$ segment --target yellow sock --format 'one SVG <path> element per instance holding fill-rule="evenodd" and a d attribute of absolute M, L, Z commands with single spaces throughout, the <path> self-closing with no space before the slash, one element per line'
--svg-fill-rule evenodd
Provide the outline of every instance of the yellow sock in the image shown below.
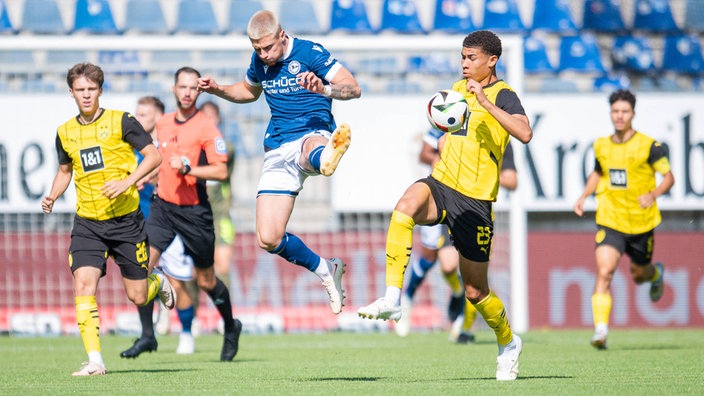
<path fill-rule="evenodd" d="M 660 269 L 656 266 L 654 266 L 654 270 L 653 277 L 649 280 L 651 283 L 657 281 L 660 276 Z"/>
<path fill-rule="evenodd" d="M 592 306 L 594 325 L 601 324 L 608 325 L 609 321 L 610 312 L 612 305 L 612 298 L 610 294 L 606 293 L 596 293 L 592 295 Z"/>
<path fill-rule="evenodd" d="M 412 245 L 413 230 L 415 223 L 412 218 L 398 211 L 393 210 L 387 235 L 386 248 L 386 286 L 392 286 L 402 288 L 405 270 L 410 260 Z"/>
<path fill-rule="evenodd" d="M 81 335 L 85 349 L 87 353 L 101 351 L 100 344 L 99 333 L 100 321 L 96 298 L 95 296 L 75 296 L 76 319 Z"/>
<path fill-rule="evenodd" d="M 491 291 L 488 296 L 476 304 L 474 305 L 477 310 L 482 316 L 489 327 L 493 329 L 496 335 L 498 344 L 501 345 L 508 345 L 512 340 L 512 333 L 504 306 L 501 300 Z"/>
<path fill-rule="evenodd" d="M 458 296 L 456 295 L 464 294 L 464 288 L 461 281 L 458 271 L 454 271 L 449 274 L 443 272 L 443 277 L 448 285 L 449 285 L 452 291 L 453 295 Z"/>
<path fill-rule="evenodd" d="M 150 274 L 147 279 L 148 285 L 148 292 L 147 301 L 145 305 L 156 297 L 161 287 L 161 280 L 158 275 L 154 274 Z"/>
<path fill-rule="evenodd" d="M 465 299 L 466 304 L 465 305 L 464 320 L 462 328 L 463 332 L 469 332 L 471 329 L 476 318 L 477 313 L 477 309 L 468 301 L 470 300 Z"/>

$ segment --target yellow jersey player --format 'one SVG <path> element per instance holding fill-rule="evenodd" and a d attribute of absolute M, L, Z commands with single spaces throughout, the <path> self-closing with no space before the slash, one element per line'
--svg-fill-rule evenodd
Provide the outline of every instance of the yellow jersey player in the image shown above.
<path fill-rule="evenodd" d="M 652 138 L 633 129 L 632 122 L 635 115 L 636 96 L 628 90 L 620 90 L 611 94 L 609 101 L 611 108 L 611 120 L 614 126 L 614 134 L 597 139 L 593 145 L 595 156 L 595 168 L 588 177 L 584 191 L 573 207 L 578 216 L 583 216 L 585 199 L 596 192 L 596 221 L 597 227 L 595 252 L 597 269 L 596 282 L 592 299 L 592 307 L 595 330 L 591 343 L 596 349 L 605 349 L 612 299 L 610 291 L 611 280 L 621 257 L 624 252 L 631 258 L 630 271 L 633 281 L 638 284 L 651 282 L 650 297 L 653 302 L 659 301 L 664 289 L 663 276 L 665 267 L 660 263 L 653 264 L 654 228 L 661 223 L 661 215 L 655 199 L 668 192 L 675 182 L 665 148 Z M 655 172 L 663 175 L 661 182 L 656 184 Z"/>
<path fill-rule="evenodd" d="M 499 186 L 499 176 L 504 152 L 511 136 L 523 143 L 529 143 L 533 133 L 517 94 L 496 75 L 496 64 L 502 52 L 501 40 L 492 32 L 484 30 L 471 33 L 464 38 L 461 56 L 463 79 L 453 84 L 452 89 L 464 94 L 471 112 L 465 126 L 457 132 L 445 134 L 439 143 L 440 158 L 429 177 L 420 180 L 411 185 L 398 202 L 391 216 L 386 245 L 386 291 L 384 296 L 367 306 L 358 309 L 358 314 L 363 318 L 399 320 L 401 316 L 400 299 L 404 273 L 410 259 L 413 231 L 415 224 L 446 224 L 454 237 L 453 243 L 459 252 L 460 271 L 467 297 L 495 333 L 499 349 L 496 374 L 496 380 L 515 380 L 518 373 L 518 359 L 522 349 L 522 341 L 511 330 L 503 302 L 489 288 L 488 267 L 493 235 L 493 217 L 492 204 L 496 199 Z"/>
<path fill-rule="evenodd" d="M 72 66 L 67 75 L 69 90 L 80 112 L 57 129 L 56 144 L 59 166 L 49 194 L 42 201 L 42 211 L 51 213 L 54 203 L 65 192 L 73 177 L 76 190 L 77 204 L 69 251 L 69 264 L 72 272 L 77 322 L 89 361 L 72 375 L 87 376 L 107 374 L 101 354 L 99 335 L 100 320 L 96 299 L 96 292 L 100 278 L 106 275 L 107 258 L 111 255 L 120 269 L 127 297 L 136 305 L 145 305 L 158 295 L 166 307 L 170 309 L 175 305 L 173 291 L 165 276 L 156 273 L 148 276 L 149 249 L 144 218 L 139 206 L 138 182 L 158 166 L 162 160 L 150 137 L 132 115 L 125 112 L 100 108 L 99 101 L 104 80 L 103 71 L 97 66 L 86 62 Z M 138 166 L 135 149 L 145 157 Z"/>

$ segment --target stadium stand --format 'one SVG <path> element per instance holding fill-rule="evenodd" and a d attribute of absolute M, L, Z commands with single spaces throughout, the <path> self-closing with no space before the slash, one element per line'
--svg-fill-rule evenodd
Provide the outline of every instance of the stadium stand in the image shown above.
<path fill-rule="evenodd" d="M 412 0 L 384 0 L 382 14 L 381 31 L 391 31 L 404 34 L 421 34 L 426 32 L 424 28 L 421 24 L 416 3 Z"/>
<path fill-rule="evenodd" d="M 685 5 L 684 19 L 683 28 L 689 32 L 695 33 L 704 31 L 704 1 L 698 0 L 686 0 Z"/>
<path fill-rule="evenodd" d="M 599 32 L 607 32 L 616 33 L 625 31 L 626 29 L 620 6 L 620 0 L 585 0 L 584 4 L 583 23 L 582 28 Z"/>
<path fill-rule="evenodd" d="M 531 27 L 533 30 L 539 29 L 554 32 L 559 32 L 564 33 L 577 31 L 577 27 L 570 10 L 570 5 L 568 0 L 541 0 L 535 2 L 535 6 L 533 16 L 533 21 Z"/>
<path fill-rule="evenodd" d="M 211 2 L 207 0 L 179 0 L 176 26 L 175 33 L 204 34 L 220 34 L 220 29 Z"/>
<path fill-rule="evenodd" d="M 128 0 L 126 7 L 126 15 L 124 29 L 125 33 L 150 34 L 169 34 L 170 30 L 167 25 L 160 0 Z"/>
<path fill-rule="evenodd" d="M 524 40 L 524 69 L 527 74 L 535 74 L 554 73 L 555 71 L 555 67 L 551 63 L 549 59 L 545 42 L 538 37 L 533 35 L 531 36 L 526 36 Z"/>
<path fill-rule="evenodd" d="M 482 28 L 492 30 L 503 33 L 524 33 L 526 29 L 521 17 L 517 0 L 486 0 L 484 10 Z"/>
<path fill-rule="evenodd" d="M 23 4 L 22 15 L 22 23 L 21 27 L 22 31 L 38 34 L 62 35 L 70 32 L 65 25 L 58 5 L 55 0 L 25 0 Z"/>
<path fill-rule="evenodd" d="M 371 26 L 368 16 L 366 3 L 362 0 L 332 0 L 331 9 L 331 16 L 330 31 L 340 31 L 346 33 L 355 33 L 370 34 L 374 31 Z"/>
<path fill-rule="evenodd" d="M 297 35 L 314 35 L 323 34 L 327 31 L 322 26 L 317 17 L 313 3 L 307 0 L 281 0 L 279 7 L 279 18 L 282 25 L 287 30 Z"/>
<path fill-rule="evenodd" d="M 669 1 L 663 0 L 635 0 L 634 5 L 634 12 L 633 29 L 638 29 L 653 32 L 671 33 L 680 31 L 674 20 Z"/>
<path fill-rule="evenodd" d="M 0 0 L 0 33 L 9 33 L 13 34 L 17 32 L 10 20 L 9 16 L 4 0 Z"/>
<path fill-rule="evenodd" d="M 596 38 L 592 35 L 587 33 L 580 34 L 582 35 L 566 36 L 562 37 L 560 41 L 560 55 L 559 59 L 558 72 L 563 72 L 568 71 L 580 73 L 597 73 L 602 74 L 606 71 L 602 62 L 599 49 Z"/>
<path fill-rule="evenodd" d="M 116 26 L 110 4 L 108 0 L 77 0 L 75 6 L 74 31 L 95 34 L 116 34 L 120 33 Z"/>
<path fill-rule="evenodd" d="M 461 34 L 475 29 L 475 25 L 472 19 L 472 14 L 471 5 L 468 0 L 437 0 L 435 9 L 433 27 L 433 32 L 440 32 L 457 34 Z"/>
<path fill-rule="evenodd" d="M 260 10 L 264 9 L 262 3 L 258 0 L 238 0 L 236 1 L 231 1 L 228 10 L 228 20 L 225 32 L 230 33 L 245 34 L 248 21 L 251 15 Z"/>
<path fill-rule="evenodd" d="M 663 70 L 677 73 L 681 73 L 689 75 L 701 75 L 704 71 L 704 62 L 702 56 L 702 51 L 699 37 L 690 35 L 685 35 L 681 36 L 670 36 L 665 39 L 663 61 L 662 66 Z"/>
<path fill-rule="evenodd" d="M 624 36 L 620 36 L 615 39 L 611 53 L 612 61 L 612 69 L 616 71 L 621 70 L 625 70 L 638 73 L 644 73 L 653 72 L 656 70 L 653 51 L 646 37 Z"/>

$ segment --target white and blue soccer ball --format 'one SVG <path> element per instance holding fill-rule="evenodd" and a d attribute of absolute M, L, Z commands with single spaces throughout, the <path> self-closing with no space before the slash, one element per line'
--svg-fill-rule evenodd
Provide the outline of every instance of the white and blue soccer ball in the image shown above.
<path fill-rule="evenodd" d="M 461 93 L 451 90 L 440 90 L 433 95 L 427 105 L 427 117 L 432 127 L 446 133 L 452 133 L 461 129 L 465 122 L 468 116 L 468 106 L 465 98 Z"/>

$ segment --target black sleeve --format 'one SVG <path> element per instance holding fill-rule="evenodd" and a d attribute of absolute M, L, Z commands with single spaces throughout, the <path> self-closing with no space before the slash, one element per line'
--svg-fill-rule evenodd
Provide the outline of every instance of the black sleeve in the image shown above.
<path fill-rule="evenodd" d="M 648 159 L 648 163 L 652 165 L 660 159 L 664 157 L 668 157 L 667 148 L 663 145 L 655 141 L 651 145 Z"/>
<path fill-rule="evenodd" d="M 59 137 L 59 136 L 57 132 L 55 143 L 59 164 L 64 165 L 72 162 L 72 160 L 69 155 L 64 149 L 60 138 Z"/>
<path fill-rule="evenodd" d="M 513 150 L 510 140 L 504 152 L 502 163 L 502 167 L 501 170 L 512 170 L 516 171 L 516 169 Z"/>
<path fill-rule="evenodd" d="M 136 118 L 129 113 L 125 112 L 122 118 L 122 139 L 131 145 L 136 151 L 141 151 L 143 148 L 152 143 L 152 138 L 144 129 L 140 123 L 136 119 Z"/>
<path fill-rule="evenodd" d="M 595 155 L 595 162 L 594 171 L 601 175 L 603 175 L 603 170 L 600 163 L 596 157 Z"/>
<path fill-rule="evenodd" d="M 500 108 L 508 113 L 513 115 L 518 114 L 525 115 L 525 111 L 521 104 L 520 100 L 515 92 L 508 89 L 502 89 L 497 95 L 495 104 Z"/>

